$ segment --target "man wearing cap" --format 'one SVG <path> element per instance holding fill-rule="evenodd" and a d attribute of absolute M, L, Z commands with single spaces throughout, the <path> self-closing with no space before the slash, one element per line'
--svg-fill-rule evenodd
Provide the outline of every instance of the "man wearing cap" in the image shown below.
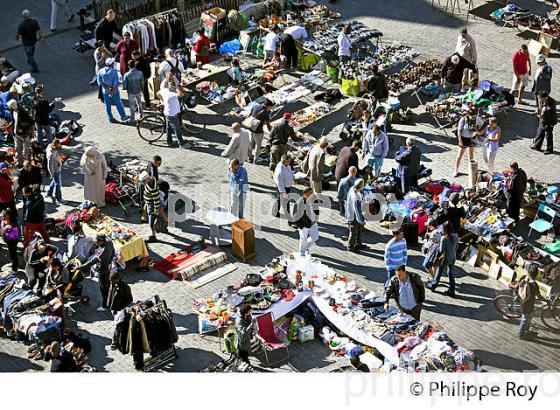
<path fill-rule="evenodd" d="M 535 114 L 539 113 L 540 102 L 538 98 L 539 94 L 543 92 L 550 93 L 551 89 L 551 81 L 553 73 L 552 70 L 552 66 L 547 62 L 544 54 L 539 54 L 536 59 L 537 68 L 536 68 L 534 81 L 533 85 L 532 90 L 536 97 L 537 106 L 537 110 Z"/>
<path fill-rule="evenodd" d="M 27 111 L 18 106 L 17 100 L 10 100 L 8 103 L 8 107 L 12 113 L 14 122 L 15 146 L 16 153 L 15 154 L 15 158 L 19 167 L 22 167 L 24 159 L 30 159 L 31 153 L 31 139 L 34 132 L 34 121 Z"/>
<path fill-rule="evenodd" d="M 296 139 L 297 135 L 293 128 L 289 123 L 292 116 L 289 112 L 283 114 L 283 118 L 275 122 L 270 133 L 269 139 L 271 144 L 270 159 L 270 169 L 273 173 L 277 164 L 281 161 L 281 157 L 287 154 L 288 150 L 288 142 L 289 138 Z"/>
<path fill-rule="evenodd" d="M 71 22 L 74 18 L 74 13 L 71 12 L 69 8 L 69 0 L 51 0 L 51 19 L 50 28 L 52 32 L 56 31 L 57 20 L 58 14 L 59 9 L 62 8 L 68 19 L 67 22 Z"/>
<path fill-rule="evenodd" d="M 113 38 L 114 33 L 119 33 L 115 20 L 116 15 L 112 8 L 106 11 L 106 16 L 99 22 L 94 31 L 96 42 L 102 40 L 107 48 L 110 49 Z"/>
<path fill-rule="evenodd" d="M 337 39 L 338 49 L 338 58 L 341 63 L 345 63 L 349 61 L 351 57 L 352 43 L 350 37 L 349 37 L 352 31 L 351 25 L 346 25 L 342 30 L 339 35 Z"/>
<path fill-rule="evenodd" d="M 115 58 L 108 58 L 105 63 L 106 66 L 98 71 L 97 80 L 102 89 L 104 100 L 106 108 L 107 118 L 110 123 L 114 123 L 115 121 L 112 112 L 112 104 L 114 103 L 121 118 L 122 123 L 128 121 L 120 96 L 118 74 L 114 67 Z"/>
<path fill-rule="evenodd" d="M 151 234 L 147 241 L 147 242 L 152 243 L 157 242 L 156 234 L 156 230 L 160 205 L 160 192 L 158 182 L 155 178 L 149 175 L 147 171 L 143 171 L 139 176 L 139 181 L 144 185 L 143 195 L 143 199 L 147 207 L 148 221 L 151 230 Z"/>
<path fill-rule="evenodd" d="M 85 264 L 81 265 L 80 270 L 90 269 L 91 275 L 92 278 L 97 277 L 102 300 L 101 306 L 97 308 L 98 313 L 108 309 L 108 298 L 110 287 L 110 275 L 111 265 L 115 256 L 115 250 L 112 241 L 108 240 L 104 234 L 98 234 L 96 238 L 96 245 L 93 254 Z"/>
<path fill-rule="evenodd" d="M 443 92 L 456 92 L 466 85 L 464 80 L 464 73 L 467 69 L 475 71 L 477 70 L 475 66 L 463 57 L 461 57 L 458 53 L 454 53 L 444 61 L 442 68 L 441 79 L 441 83 L 443 86 Z"/>
<path fill-rule="evenodd" d="M 39 69 L 34 57 L 36 42 L 38 37 L 42 44 L 44 44 L 45 38 L 41 30 L 38 22 L 32 18 L 29 10 L 24 10 L 22 13 L 23 22 L 20 23 L 16 36 L 16 41 L 21 38 L 28 64 L 31 66 L 33 73 L 38 73 Z"/>
<path fill-rule="evenodd" d="M 541 91 L 537 98 L 539 100 L 538 117 L 539 118 L 538 129 L 531 148 L 537 151 L 541 151 L 545 139 L 546 137 L 547 147 L 543 154 L 547 155 L 553 153 L 553 130 L 558 121 L 556 110 L 556 102 L 546 91 Z"/>
<path fill-rule="evenodd" d="M 0 212 L 6 209 L 10 210 L 13 217 L 17 219 L 17 211 L 13 189 L 12 185 L 14 180 L 9 176 L 9 171 L 7 162 L 0 162 Z"/>
<path fill-rule="evenodd" d="M 524 92 L 529 80 L 529 76 L 531 75 L 531 63 L 527 45 L 523 43 L 520 48 L 513 54 L 512 58 L 513 80 L 512 88 L 510 92 L 513 96 L 516 90 L 519 90 L 518 100 L 518 104 L 526 104 L 523 100 Z"/>
<path fill-rule="evenodd" d="M 363 210 L 363 196 L 364 180 L 360 178 L 356 180 L 352 188 L 349 190 L 346 202 L 345 211 L 345 218 L 348 224 L 349 230 L 348 245 L 347 249 L 351 252 L 356 253 L 363 249 L 368 247 L 362 243 L 362 232 L 366 222 Z"/>

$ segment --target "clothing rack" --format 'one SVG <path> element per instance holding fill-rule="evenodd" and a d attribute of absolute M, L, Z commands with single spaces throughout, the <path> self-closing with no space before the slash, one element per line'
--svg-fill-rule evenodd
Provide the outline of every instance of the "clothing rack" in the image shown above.
<path fill-rule="evenodd" d="M 138 303 L 124 309 L 122 320 L 118 322 L 115 332 L 117 345 L 122 354 L 132 354 L 136 369 L 146 372 L 154 371 L 168 364 L 177 357 L 175 346 L 177 336 L 172 318 L 172 312 L 167 308 L 167 303 L 157 295 Z M 164 338 L 164 342 L 170 342 L 163 350 L 153 350 L 159 348 L 158 343 L 162 343 L 161 339 L 152 339 L 156 335 Z M 147 351 L 153 356 L 148 360 L 144 361 L 144 355 Z M 143 316 L 141 320 L 136 319 L 137 315 Z M 157 315 L 156 321 L 154 316 L 149 316 L 153 314 Z M 167 330 L 165 324 L 169 325 Z"/>

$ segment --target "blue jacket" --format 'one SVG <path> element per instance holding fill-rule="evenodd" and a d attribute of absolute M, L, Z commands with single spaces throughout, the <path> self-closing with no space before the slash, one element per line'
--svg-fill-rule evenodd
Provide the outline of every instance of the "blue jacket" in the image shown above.
<path fill-rule="evenodd" d="M 338 190 L 337 196 L 339 199 L 346 200 L 348 195 L 349 190 L 352 188 L 356 180 L 356 178 L 357 177 L 348 175 L 339 181 Z"/>
<path fill-rule="evenodd" d="M 247 170 L 241 165 L 236 173 L 235 173 L 230 170 L 228 174 L 229 178 L 230 193 L 233 195 L 240 196 L 248 191 L 248 183 L 249 185 Z"/>
<path fill-rule="evenodd" d="M 139 70 L 133 69 L 130 70 L 124 75 L 123 80 L 122 88 L 128 92 L 128 94 L 133 95 L 139 94 L 143 92 L 144 82 L 144 76 Z"/>
<path fill-rule="evenodd" d="M 383 132 L 380 132 L 376 137 L 374 134 L 372 129 L 366 135 L 364 139 L 362 148 L 364 153 L 372 157 L 380 158 L 384 158 L 387 156 L 389 149 L 389 144 L 387 135 Z"/>
<path fill-rule="evenodd" d="M 365 218 L 362 209 L 363 197 L 361 193 L 357 191 L 353 187 L 349 190 L 345 210 L 345 219 L 349 222 L 355 221 L 361 224 L 365 223 Z"/>
<path fill-rule="evenodd" d="M 114 89 L 115 93 L 118 92 L 118 72 L 114 68 L 110 67 L 104 67 L 98 71 L 97 80 L 98 84 L 101 85 L 105 94 L 109 94 L 111 86 Z"/>
<path fill-rule="evenodd" d="M 7 91 L 0 94 L 0 118 L 4 118 L 5 120 L 10 121 L 13 119 L 12 114 L 9 109 L 8 110 L 7 104 L 10 100 L 14 99 L 13 95 L 8 91 Z"/>

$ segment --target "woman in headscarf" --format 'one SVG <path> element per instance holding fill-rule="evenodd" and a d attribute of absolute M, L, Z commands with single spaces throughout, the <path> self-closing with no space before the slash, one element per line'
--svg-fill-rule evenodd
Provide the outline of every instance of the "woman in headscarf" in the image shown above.
<path fill-rule="evenodd" d="M 105 206 L 105 184 L 108 172 L 106 160 L 104 155 L 91 146 L 86 148 L 86 149 L 80 160 L 80 165 L 84 173 L 84 199 L 94 202 L 99 207 Z"/>

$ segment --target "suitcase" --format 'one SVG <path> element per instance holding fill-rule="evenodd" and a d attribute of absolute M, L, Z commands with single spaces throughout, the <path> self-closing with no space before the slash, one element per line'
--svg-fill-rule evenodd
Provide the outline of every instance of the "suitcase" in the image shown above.
<path fill-rule="evenodd" d="M 428 213 L 423 209 L 420 208 L 413 211 L 410 218 L 412 222 L 414 222 L 418 223 L 418 234 L 421 235 L 425 232 L 426 228 L 426 223 L 428 220 Z"/>
<path fill-rule="evenodd" d="M 408 248 L 414 247 L 418 245 L 418 232 L 419 226 L 417 222 L 404 222 L 402 227 L 404 235 L 404 239 L 406 240 Z"/>

